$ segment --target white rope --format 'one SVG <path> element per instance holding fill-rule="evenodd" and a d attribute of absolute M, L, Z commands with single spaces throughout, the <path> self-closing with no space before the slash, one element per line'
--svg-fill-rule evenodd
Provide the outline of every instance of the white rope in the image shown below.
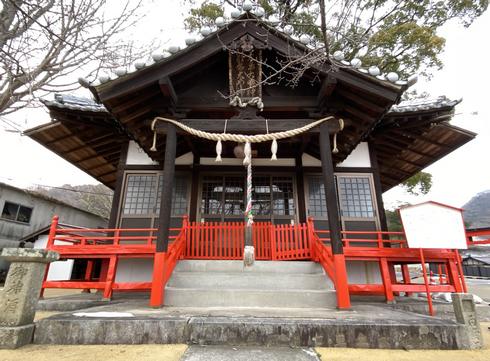
<path fill-rule="evenodd" d="M 334 134 L 333 141 L 333 147 L 332 152 L 333 154 L 337 154 L 339 151 L 337 147 L 337 133 L 343 130 L 344 126 L 344 122 L 343 119 L 340 118 L 339 121 L 339 131 Z"/>
<path fill-rule="evenodd" d="M 215 141 L 233 141 L 239 143 L 257 143 L 288 138 L 301 134 L 315 127 L 328 120 L 335 119 L 332 115 L 313 122 L 302 127 L 280 132 L 264 134 L 250 135 L 227 133 L 211 133 L 195 129 L 172 119 L 161 117 L 154 118 L 151 124 L 151 129 L 154 133 L 153 145 L 152 146 L 151 151 L 156 151 L 156 135 L 155 128 L 156 122 L 161 121 L 170 123 L 190 134 L 205 139 Z M 343 125 L 343 122 L 340 118 L 338 123 Z"/>
<path fill-rule="evenodd" d="M 249 100 L 245 102 L 238 96 L 235 96 L 235 97 L 231 99 L 229 104 L 233 106 L 237 106 L 243 108 L 247 106 L 248 105 L 252 106 L 256 106 L 260 111 L 262 111 L 264 107 L 264 103 L 260 97 L 254 97 Z"/>

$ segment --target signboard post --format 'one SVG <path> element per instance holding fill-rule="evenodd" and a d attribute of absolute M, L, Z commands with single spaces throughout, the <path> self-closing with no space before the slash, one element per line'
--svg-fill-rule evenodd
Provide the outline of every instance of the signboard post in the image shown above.
<path fill-rule="evenodd" d="M 458 249 L 467 249 L 467 243 L 465 229 L 462 214 L 462 209 L 431 201 L 400 208 L 399 212 L 404 230 L 408 248 L 419 248 L 425 286 L 429 307 L 430 314 L 434 316 L 434 313 L 428 280 L 425 267 L 425 261 L 423 249 L 452 249 L 456 250 L 457 257 L 462 280 L 463 288 L 466 289 L 462 274 Z"/>

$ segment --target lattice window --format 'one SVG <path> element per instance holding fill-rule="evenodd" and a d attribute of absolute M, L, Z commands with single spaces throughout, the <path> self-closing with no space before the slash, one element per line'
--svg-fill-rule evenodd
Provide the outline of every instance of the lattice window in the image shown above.
<path fill-rule="evenodd" d="M 325 194 L 325 190 L 323 182 L 321 177 L 309 177 L 308 180 L 308 215 L 315 217 L 327 217 L 326 199 Z"/>
<path fill-rule="evenodd" d="M 252 210 L 254 215 L 271 215 L 271 197 L 270 176 L 257 176 L 253 178 L 252 182 L 253 186 L 252 197 L 253 201 L 252 206 Z"/>
<path fill-rule="evenodd" d="M 188 213 L 187 190 L 187 177 L 183 176 L 176 176 L 174 179 L 171 204 L 171 216 L 180 216 L 184 215 Z M 163 187 L 163 179 L 160 175 L 158 190 L 157 195 L 157 200 L 160 200 Z M 156 208 L 156 214 L 159 214 L 160 210 L 160 201 L 157 201 Z"/>
<path fill-rule="evenodd" d="M 129 175 L 127 178 L 127 182 L 126 195 L 123 207 L 123 215 L 145 215 L 152 214 L 154 211 L 156 200 L 156 175 Z"/>
<path fill-rule="evenodd" d="M 273 211 L 274 215 L 294 215 L 295 211 L 295 207 L 293 185 L 293 179 L 290 177 L 272 177 L 272 189 Z"/>
<path fill-rule="evenodd" d="M 221 207 L 223 187 L 223 179 L 224 178 L 220 177 L 207 176 L 203 178 L 202 183 L 201 211 L 202 214 L 221 214 Z"/>
<path fill-rule="evenodd" d="M 342 216 L 356 218 L 374 218 L 374 210 L 372 194 L 369 178 L 367 177 L 344 177 L 340 176 L 338 179 L 339 189 L 340 205 Z"/>
<path fill-rule="evenodd" d="M 225 177 L 224 196 L 224 203 L 223 201 L 225 215 L 242 215 L 244 210 L 244 181 L 243 177 Z"/>

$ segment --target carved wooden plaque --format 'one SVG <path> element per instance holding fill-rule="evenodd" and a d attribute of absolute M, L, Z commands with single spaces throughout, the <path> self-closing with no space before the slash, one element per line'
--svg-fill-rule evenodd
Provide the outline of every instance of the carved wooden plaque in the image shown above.
<path fill-rule="evenodd" d="M 230 94 L 231 98 L 237 96 L 244 100 L 256 97 L 262 97 L 262 89 L 261 85 L 262 75 L 262 63 L 261 45 L 257 46 L 255 39 L 249 36 L 244 36 L 235 42 L 232 46 L 232 50 L 229 51 L 229 76 Z"/>

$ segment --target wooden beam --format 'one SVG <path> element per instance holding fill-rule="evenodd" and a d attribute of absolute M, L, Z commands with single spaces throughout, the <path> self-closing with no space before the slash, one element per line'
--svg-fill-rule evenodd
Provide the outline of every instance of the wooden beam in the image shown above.
<path fill-rule="evenodd" d="M 159 84 L 160 90 L 164 97 L 170 99 L 170 103 L 175 106 L 178 102 L 178 98 L 171 81 L 169 77 L 165 77 L 159 80 Z"/>
<path fill-rule="evenodd" d="M 329 74 L 328 73 L 322 83 L 320 90 L 317 97 L 317 104 L 321 107 L 328 97 L 333 93 L 336 88 L 337 84 L 337 80 L 334 78 Z"/>
<path fill-rule="evenodd" d="M 377 105 L 371 101 L 370 101 L 365 98 L 346 90 L 341 87 L 340 87 L 336 90 L 336 94 L 340 95 L 341 96 L 354 102 L 363 107 L 371 110 L 374 112 L 378 113 L 382 113 L 385 111 L 385 107 Z"/>

